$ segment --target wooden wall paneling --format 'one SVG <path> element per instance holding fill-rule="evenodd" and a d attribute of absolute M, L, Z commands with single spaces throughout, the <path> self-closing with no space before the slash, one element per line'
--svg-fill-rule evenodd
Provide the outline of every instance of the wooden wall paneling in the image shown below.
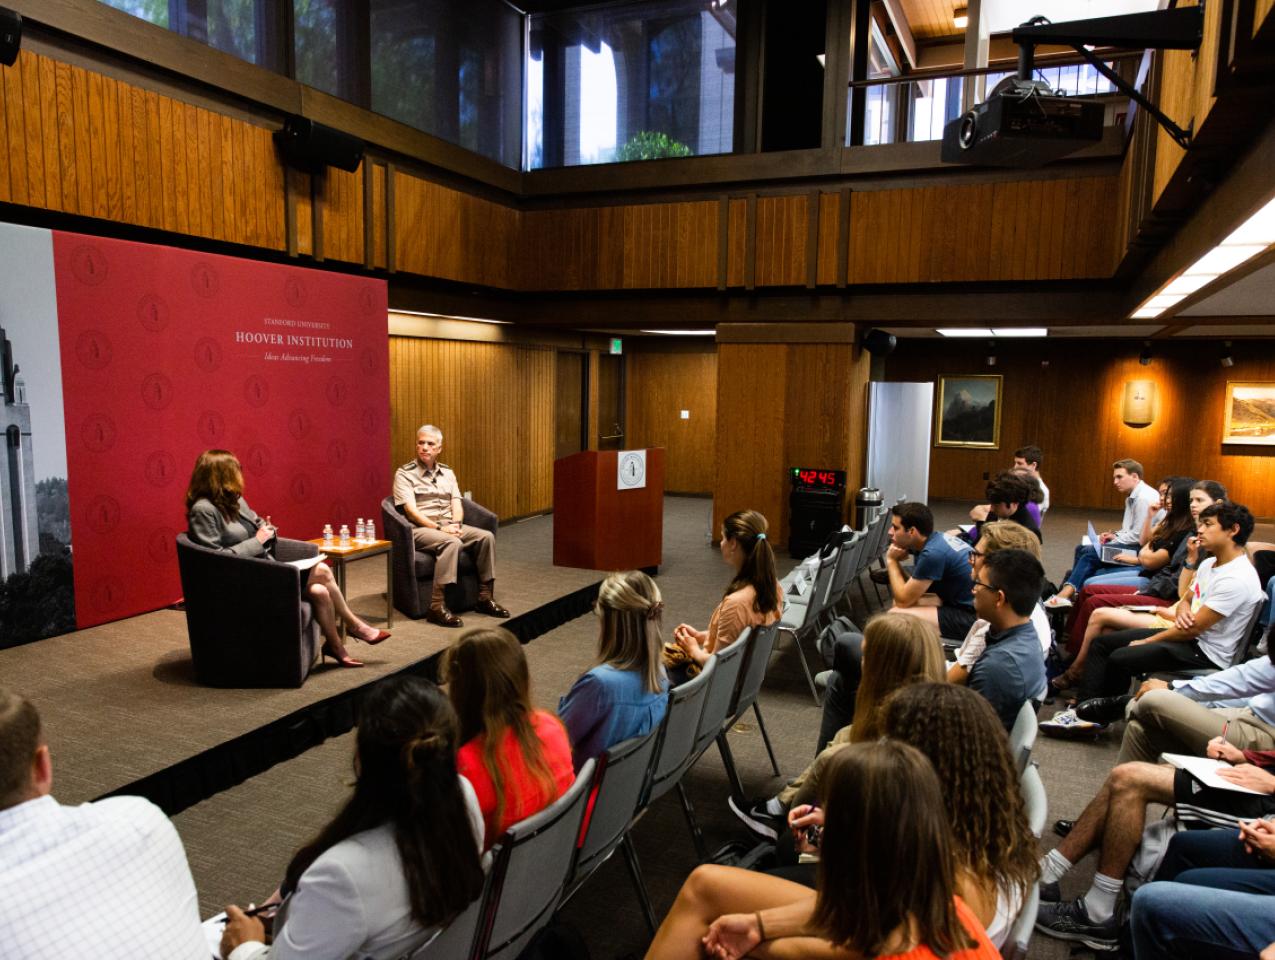
<path fill-rule="evenodd" d="M 754 290 L 756 279 L 757 226 L 757 195 L 748 196 L 746 203 L 744 263 L 743 274 L 743 283 L 746 290 Z"/>
<path fill-rule="evenodd" d="M 843 288 L 848 284 L 849 266 L 851 255 L 850 241 L 852 202 L 850 188 L 843 188 L 839 194 L 836 287 Z"/>
<path fill-rule="evenodd" d="M 74 145 L 69 158 L 74 174 L 73 182 L 76 189 L 75 209 L 68 211 L 87 216 L 93 216 L 93 189 L 91 167 L 89 125 L 76 119 L 86 117 L 88 110 L 88 77 L 86 71 L 78 67 L 68 66 L 70 84 L 69 91 L 71 99 L 67 106 L 67 121 L 74 139 Z M 64 153 L 63 162 L 68 159 Z"/>
<path fill-rule="evenodd" d="M 838 193 L 819 193 L 818 233 L 816 241 L 817 260 L 816 284 L 822 286 L 835 284 L 837 279 L 837 254 L 840 225 L 839 218 L 840 206 Z"/>
<path fill-rule="evenodd" d="M 806 252 L 806 287 L 813 290 L 817 285 L 819 260 L 818 256 L 819 246 L 819 236 L 821 209 L 821 193 L 817 190 L 811 190 L 807 197 L 807 227 Z"/>
<path fill-rule="evenodd" d="M 0 68 L 0 95 L 5 103 L 4 125 L 6 129 L 7 151 L 7 164 L 9 168 L 9 194 L 12 203 L 29 204 L 28 177 L 25 153 L 25 115 L 21 79 L 22 62 L 18 60 L 12 67 Z"/>
<path fill-rule="evenodd" d="M 313 254 L 313 206 L 311 196 L 310 175 L 298 170 L 288 169 L 285 174 L 288 179 L 293 200 L 297 253 L 308 256 Z"/>
<path fill-rule="evenodd" d="M 38 64 L 43 158 L 46 189 L 46 205 L 49 209 L 62 210 L 62 192 L 60 146 L 61 135 L 57 104 L 57 75 L 54 62 L 47 57 L 36 57 L 31 56 Z"/>
<path fill-rule="evenodd" d="M 677 493 L 711 494 L 715 477 L 716 444 L 717 359 L 715 349 L 668 351 L 635 347 L 626 353 L 626 447 L 659 447 L 666 448 L 665 490 Z M 679 416 L 684 408 L 691 416 L 685 421 Z"/>
<path fill-rule="evenodd" d="M 0 202 L 7 202 L 10 197 L 10 169 L 14 164 L 8 148 L 8 121 L 9 109 L 2 82 L 0 85 Z"/>
<path fill-rule="evenodd" d="M 360 264 L 364 258 L 364 220 L 363 191 L 360 172 L 351 173 L 329 167 L 324 177 L 323 196 L 323 207 L 325 250 L 325 258 Z M 366 162 L 360 170 L 367 168 Z"/>
<path fill-rule="evenodd" d="M 119 166 L 119 218 L 125 222 L 135 224 L 140 222 L 137 211 L 136 192 L 136 177 L 132 162 L 134 144 L 133 127 L 132 86 L 118 81 L 115 85 L 115 96 L 113 101 L 115 109 L 117 134 L 116 143 L 116 154 Z M 30 143 L 39 143 L 37 138 Z"/>
<path fill-rule="evenodd" d="M 13 85 L 8 88 L 23 103 L 23 150 L 27 173 L 29 202 L 34 206 L 47 207 L 47 190 L 44 173 L 43 126 L 39 88 L 39 71 L 38 62 L 34 56 L 21 50 L 17 61 L 7 72 L 15 75 Z M 6 77 L 7 87 L 10 78 Z"/>
<path fill-rule="evenodd" d="M 718 202 L 718 233 L 717 244 L 718 248 L 717 267 L 717 289 L 724 292 L 728 287 L 730 252 L 730 200 L 723 196 Z"/>
<path fill-rule="evenodd" d="M 808 196 L 763 197 L 756 199 L 755 282 L 757 286 L 788 286 L 804 284 L 807 272 Z"/>
<path fill-rule="evenodd" d="M 742 287 L 745 282 L 745 259 L 747 248 L 747 211 L 748 201 L 743 198 L 734 198 L 729 201 L 729 258 L 727 276 L 728 287 Z"/>
<path fill-rule="evenodd" d="M 1014 447 L 1031 441 L 1041 445 L 1046 455 L 1042 470 L 1057 505 L 1094 509 L 1121 509 L 1120 499 L 1110 485 L 1110 464 L 1123 456 L 1143 462 L 1149 482 L 1172 473 L 1219 480 L 1258 516 L 1275 517 L 1275 449 L 1220 444 L 1226 381 L 1275 381 L 1275 343 L 1251 340 L 1229 370 L 1218 365 L 1212 350 L 1201 350 L 1200 341 L 1157 341 L 1155 358 L 1148 367 L 1138 363 L 1139 342 L 1065 340 L 1000 344 L 997 371 L 1004 377 L 1000 449 L 932 448 L 930 497 L 976 501 L 983 496 L 983 471 L 993 474 L 1009 465 Z M 934 381 L 939 374 L 956 375 L 985 372 L 981 343 L 972 345 L 904 340 L 886 363 L 887 380 Z M 1119 419 L 1126 380 L 1151 379 L 1157 384 L 1158 407 L 1155 421 L 1147 427 L 1131 428 Z"/>
<path fill-rule="evenodd" d="M 375 264 L 376 210 L 374 200 L 374 186 L 376 165 L 369 158 L 365 158 L 359 172 L 363 210 L 362 251 L 363 267 L 370 270 Z"/>

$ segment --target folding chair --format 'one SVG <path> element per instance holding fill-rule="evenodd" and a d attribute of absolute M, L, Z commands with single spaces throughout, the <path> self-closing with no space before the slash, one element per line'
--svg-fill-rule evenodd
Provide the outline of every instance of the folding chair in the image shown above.
<path fill-rule="evenodd" d="M 778 625 L 772 624 L 752 630 L 749 640 L 749 648 L 734 700 L 716 740 L 734 794 L 742 799 L 745 795 L 727 738 L 727 734 L 751 707 L 753 711 L 775 775 L 779 777 L 780 771 L 757 699 L 761 688 L 778 633 Z"/>
<path fill-rule="evenodd" d="M 1042 836 L 1047 816 L 1047 799 L 1044 786 L 1036 764 L 1028 764 L 1020 776 L 1020 788 L 1023 794 L 1029 826 L 1038 840 Z"/>
<path fill-rule="evenodd" d="M 801 636 L 813 632 L 827 597 L 830 584 L 840 552 L 823 559 L 805 604 L 786 604 L 783 615 L 778 624 L 778 631 L 792 636 L 795 648 L 815 702 L 822 703 L 802 647 Z"/>
<path fill-rule="evenodd" d="M 1023 905 L 1008 934 L 1001 948 L 1002 960 L 1026 960 L 1028 949 L 1034 930 L 1040 904 L 1038 884 L 1031 884 Z"/>
<path fill-rule="evenodd" d="M 1010 748 L 1020 777 L 1027 768 L 1038 732 L 1037 714 L 1032 701 L 1028 700 L 1022 705 L 1010 734 Z"/>

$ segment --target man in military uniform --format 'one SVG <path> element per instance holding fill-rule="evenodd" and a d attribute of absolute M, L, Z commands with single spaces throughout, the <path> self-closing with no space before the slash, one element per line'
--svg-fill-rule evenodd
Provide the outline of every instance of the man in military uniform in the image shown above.
<path fill-rule="evenodd" d="M 436 555 L 431 601 L 426 616 L 427 621 L 446 627 L 461 627 L 463 621 L 450 611 L 444 603 L 444 587 L 457 581 L 460 550 L 472 545 L 480 586 L 476 612 L 503 618 L 511 614 L 494 600 L 494 536 L 489 531 L 465 525 L 463 521 L 463 501 L 453 471 L 438 461 L 444 435 L 436 426 L 426 425 L 417 430 L 416 459 L 397 469 L 393 486 L 393 499 L 412 524 L 416 549 Z"/>

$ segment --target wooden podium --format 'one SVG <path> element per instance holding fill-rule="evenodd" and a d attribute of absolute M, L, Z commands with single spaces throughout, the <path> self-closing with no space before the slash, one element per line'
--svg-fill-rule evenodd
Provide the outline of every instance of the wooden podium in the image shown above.
<path fill-rule="evenodd" d="M 664 448 L 646 449 L 644 486 L 624 489 L 620 485 L 620 456 L 631 451 L 585 451 L 554 461 L 554 510 L 553 565 L 601 570 L 623 570 L 656 567 L 662 562 L 662 531 L 664 475 Z"/>

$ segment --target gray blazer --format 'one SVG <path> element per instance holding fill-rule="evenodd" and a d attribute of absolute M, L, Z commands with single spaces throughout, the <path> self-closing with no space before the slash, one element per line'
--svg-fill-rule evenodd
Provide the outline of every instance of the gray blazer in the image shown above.
<path fill-rule="evenodd" d="M 256 532 L 263 522 L 241 496 L 239 503 L 239 519 L 228 523 L 221 513 L 211 501 L 201 498 L 192 505 L 188 514 L 189 537 L 201 545 L 247 557 L 261 557 L 267 554 L 266 546 L 256 539 Z"/>

